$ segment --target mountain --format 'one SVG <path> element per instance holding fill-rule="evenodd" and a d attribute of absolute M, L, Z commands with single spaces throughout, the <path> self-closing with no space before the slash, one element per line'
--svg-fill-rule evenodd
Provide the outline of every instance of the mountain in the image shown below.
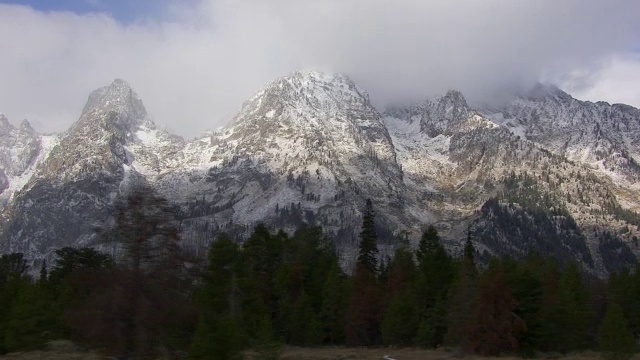
<path fill-rule="evenodd" d="M 345 266 L 350 267 L 355 257 L 363 205 L 367 197 L 374 202 L 382 255 L 391 254 L 400 237 L 408 235 L 415 241 L 426 225 L 435 224 L 452 252 L 456 253 L 469 231 L 476 242 L 481 260 L 493 255 L 525 256 L 532 251 L 559 257 L 561 261 L 577 261 L 588 271 L 602 275 L 635 262 L 639 253 L 637 237 L 640 227 L 638 186 L 640 143 L 640 110 L 625 105 L 582 102 L 554 87 L 540 85 L 500 107 L 471 107 L 460 92 L 453 91 L 417 104 L 376 109 L 365 91 L 344 75 L 304 71 L 275 80 L 247 101 L 228 125 L 188 142 L 155 126 L 137 95 L 122 79 L 92 93 L 78 121 L 64 134 L 40 136 L 25 122 L 17 129 L 0 116 L 0 197 L 3 201 L 0 242 L 3 251 L 19 251 L 33 257 L 49 256 L 56 247 L 96 244 L 95 226 L 112 217 L 113 203 L 132 183 L 145 182 L 180 207 L 178 218 L 185 246 L 201 251 L 220 231 L 242 238 L 259 221 L 289 232 L 303 224 L 320 224 L 336 242 Z"/>

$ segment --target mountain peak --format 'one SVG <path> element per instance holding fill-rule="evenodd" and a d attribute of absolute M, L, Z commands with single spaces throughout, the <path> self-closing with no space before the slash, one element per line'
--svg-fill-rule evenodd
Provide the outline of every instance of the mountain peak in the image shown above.
<path fill-rule="evenodd" d="M 466 100 L 461 92 L 457 90 L 449 90 L 441 99 L 442 102 L 456 104 L 464 107 L 468 107 Z"/>
<path fill-rule="evenodd" d="M 20 124 L 20 131 L 23 132 L 27 132 L 31 133 L 35 131 L 34 130 L 30 123 L 27 119 L 23 119 Z"/>
<path fill-rule="evenodd" d="M 253 97 L 244 103 L 241 111 L 231 124 L 236 124 L 250 118 L 259 118 L 269 121 L 279 118 L 284 114 L 291 118 L 329 118 L 331 114 L 357 108 L 362 109 L 371 107 L 368 95 L 346 76 L 341 74 L 325 73 L 313 70 L 305 70 L 294 72 L 271 82 Z"/>
<path fill-rule="evenodd" d="M 5 115 L 2 113 L 0 113 L 0 130 L 9 129 L 12 127 Z"/>
<path fill-rule="evenodd" d="M 530 90 L 526 92 L 524 97 L 533 100 L 539 100 L 547 98 L 554 98 L 567 100 L 572 98 L 569 94 L 565 92 L 556 86 L 552 84 L 548 84 L 537 83 Z"/>
<path fill-rule="evenodd" d="M 135 118 L 141 119 L 146 117 L 146 111 L 142 102 L 138 96 L 127 82 L 121 79 L 115 79 L 111 84 L 93 91 L 90 95 L 82 113 L 83 115 L 88 112 L 98 110 L 109 110 L 128 114 Z"/>

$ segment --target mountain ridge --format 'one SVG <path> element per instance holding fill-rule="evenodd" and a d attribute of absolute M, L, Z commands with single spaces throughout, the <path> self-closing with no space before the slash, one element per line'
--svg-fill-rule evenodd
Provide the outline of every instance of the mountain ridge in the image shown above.
<path fill-rule="evenodd" d="M 24 185 L 6 176 L 10 156 L 0 157 L 0 196 L 3 200 L 0 241 L 3 251 L 22 251 L 40 257 L 49 255 L 55 246 L 92 244 L 91 224 L 109 217 L 113 201 L 131 182 L 146 181 L 162 195 L 179 205 L 181 229 L 186 245 L 201 249 L 220 231 L 241 235 L 259 221 L 289 230 L 306 223 L 322 225 L 336 241 L 346 267 L 353 263 L 363 199 L 371 198 L 378 207 L 382 254 L 391 254 L 401 233 L 407 232 L 415 238 L 426 224 L 437 224 L 451 251 L 456 251 L 469 228 L 478 239 L 481 253 L 522 255 L 526 252 L 545 248 L 600 274 L 620 266 L 600 249 L 608 247 L 638 255 L 635 211 L 640 208 L 637 156 L 640 152 L 640 110 L 631 107 L 582 102 L 556 88 L 541 87 L 499 108 L 472 108 L 460 92 L 453 90 L 418 104 L 375 109 L 366 93 L 346 76 L 305 71 L 274 80 L 244 103 L 240 111 L 226 126 L 189 141 L 159 129 L 148 116 L 143 103 L 127 83 L 120 79 L 91 93 L 79 119 L 64 133 L 48 137 L 34 135 L 40 145 L 34 158 L 25 146 L 5 145 L 5 155 L 19 147 L 28 158 L 32 173 L 21 171 Z M 5 117 L 0 122 L 0 140 L 16 138 L 8 129 Z M 518 228 L 516 232 L 497 226 L 509 215 Z M 554 243 L 534 234 L 542 229 L 559 240 Z M 583 131 L 581 138 L 566 129 Z M 541 211 L 550 203 L 555 210 Z M 73 229 L 74 222 L 87 223 Z M 602 245 L 605 238 L 615 245 Z M 522 217 L 538 220 L 521 222 Z"/>

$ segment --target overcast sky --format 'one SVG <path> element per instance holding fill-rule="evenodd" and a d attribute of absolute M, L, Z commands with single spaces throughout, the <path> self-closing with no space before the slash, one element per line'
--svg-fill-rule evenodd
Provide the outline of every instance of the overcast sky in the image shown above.
<path fill-rule="evenodd" d="M 188 138 L 226 123 L 246 99 L 271 80 L 301 68 L 345 73 L 366 89 L 377 104 L 401 101 L 416 101 L 452 88 L 461 90 L 473 103 L 496 99 L 540 81 L 553 82 L 580 98 L 640 105 L 640 0 L 520 0 L 455 0 L 437 1 L 415 0 L 307 0 L 26 0 L 0 5 L 0 108 L 14 124 L 27 117 L 39 131 L 62 131 L 77 119 L 90 91 L 119 78 L 127 80 L 141 96 L 154 122 Z"/>

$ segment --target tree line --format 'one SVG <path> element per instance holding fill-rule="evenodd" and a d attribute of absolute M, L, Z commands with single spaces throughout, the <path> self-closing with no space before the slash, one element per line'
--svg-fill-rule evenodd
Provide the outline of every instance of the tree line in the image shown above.
<path fill-rule="evenodd" d="M 163 354 L 178 358 L 203 359 L 239 359 L 251 347 L 261 358 L 277 358 L 282 345 L 317 346 L 335 345 L 446 348 L 484 355 L 514 354 L 531 357 L 539 353 L 569 353 L 588 349 L 599 350 L 611 358 L 628 358 L 637 351 L 636 340 L 640 334 L 640 271 L 623 270 L 605 281 L 583 275 L 576 264 L 565 265 L 534 253 L 522 260 L 493 258 L 481 267 L 476 262 L 476 250 L 469 234 L 462 255 L 453 258 L 444 248 L 434 226 L 428 226 L 414 250 L 408 238 L 402 238 L 393 258 L 381 259 L 378 252 L 374 207 L 370 200 L 365 204 L 356 269 L 345 273 L 332 241 L 317 227 L 302 227 L 292 235 L 259 224 L 245 241 L 239 242 L 222 235 L 212 242 L 205 265 L 181 253 L 178 232 L 172 221 L 176 210 L 165 201 L 144 189 L 135 191 L 116 206 L 115 222 L 99 230 L 100 237 L 120 245 L 116 258 L 89 248 L 63 248 L 56 251 L 56 260 L 34 277 L 23 254 L 7 254 L 0 256 L 0 351 L 6 352 L 39 348 L 56 339 L 67 339 L 122 358 L 149 358 Z"/>

